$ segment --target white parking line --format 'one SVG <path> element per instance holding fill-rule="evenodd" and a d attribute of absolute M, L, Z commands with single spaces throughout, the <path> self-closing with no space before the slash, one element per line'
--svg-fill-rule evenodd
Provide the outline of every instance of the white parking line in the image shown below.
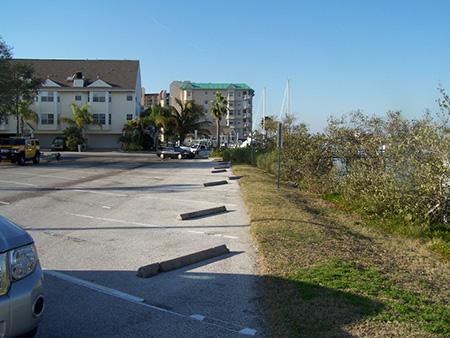
<path fill-rule="evenodd" d="M 104 293 L 115 297 L 134 302 L 144 302 L 145 299 L 137 297 L 109 288 L 90 282 L 83 280 L 58 272 L 50 270 L 44 270 L 45 273 L 52 276 L 84 287 Z"/>
<path fill-rule="evenodd" d="M 8 183 L 20 185 L 31 186 L 38 187 L 38 185 L 26 183 L 21 182 L 7 181 L 0 180 L 0 182 L 4 183 Z"/>
<path fill-rule="evenodd" d="M 124 194 L 111 193 L 103 192 L 88 190 L 75 189 L 71 191 L 79 192 L 88 193 L 104 195 L 114 196 L 123 197 L 127 197 L 130 195 Z"/>
<path fill-rule="evenodd" d="M 73 277 L 53 270 L 44 270 L 45 275 L 46 274 L 60 279 L 104 294 L 124 300 L 159 311 L 180 317 L 201 322 L 202 324 L 212 326 L 235 333 L 247 335 L 255 335 L 257 331 L 252 329 L 242 327 L 242 326 L 211 318 L 212 322 L 208 322 L 207 317 L 198 314 L 190 315 L 186 315 L 158 307 L 145 303 L 145 299 L 128 294 L 120 291 L 97 284 Z M 223 324 L 223 325 L 216 324 L 217 321 Z M 234 327 L 237 329 L 231 329 L 228 327 Z"/>
<path fill-rule="evenodd" d="M 69 215 L 77 217 L 86 218 L 104 221 L 133 225 L 148 227 L 155 228 L 166 229 L 166 227 L 162 226 L 155 225 L 143 223 L 126 221 L 124 220 L 112 219 L 108 218 L 98 217 L 87 215 L 68 213 L 66 214 Z"/>
<path fill-rule="evenodd" d="M 81 179 L 79 178 L 63 177 L 54 175 L 50 175 L 46 174 L 46 175 L 37 174 L 33 174 L 26 172 L 28 173 L 15 172 L 11 172 L 11 174 L 22 175 L 38 177 L 44 177 L 60 179 L 65 180 L 73 180 L 75 181 Z"/>
<path fill-rule="evenodd" d="M 188 230 L 182 229 L 184 228 L 178 229 L 175 227 L 171 227 L 161 226 L 144 223 L 127 221 L 123 220 L 107 218 L 92 216 L 88 215 L 69 213 L 65 214 L 68 215 L 77 217 L 97 220 L 118 223 L 127 224 L 129 225 L 140 226 L 159 229 L 165 229 L 178 230 L 196 234 L 199 234 L 209 236 L 219 237 L 231 239 L 239 239 L 239 237 L 214 233 L 208 233 L 200 231 Z"/>
<path fill-rule="evenodd" d="M 217 237 L 227 238 L 232 239 L 238 239 L 239 237 L 232 236 L 219 234 L 209 234 L 205 232 L 200 231 L 188 230 L 187 231 L 187 232 L 197 234 L 207 235 Z"/>
<path fill-rule="evenodd" d="M 136 195 L 136 197 L 144 198 L 148 199 L 163 200 L 169 201 L 184 202 L 192 203 L 192 199 L 188 200 L 189 199 L 182 199 L 166 198 L 162 198 L 158 196 L 153 196 L 145 194 L 139 194 L 141 195 Z M 217 205 L 217 203 L 216 202 L 200 201 L 195 201 L 196 204 L 204 204 Z M 226 206 L 238 206 L 235 204 L 226 204 Z"/>

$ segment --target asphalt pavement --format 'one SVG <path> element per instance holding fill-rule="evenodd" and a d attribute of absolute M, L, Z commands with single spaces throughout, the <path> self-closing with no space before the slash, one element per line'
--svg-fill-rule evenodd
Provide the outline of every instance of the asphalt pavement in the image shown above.
<path fill-rule="evenodd" d="M 249 217 L 242 199 L 238 180 L 228 180 L 233 174 L 231 169 L 216 174 L 211 171 L 219 164 L 208 159 L 161 160 L 153 154 L 109 152 L 64 152 L 58 162 L 52 157 L 43 159 L 38 166 L 28 162 L 23 166 L 0 162 L 0 213 L 28 231 L 33 236 L 45 274 L 46 312 L 36 337 L 267 337 L 265 321 L 262 309 L 257 259 L 249 231 Z M 226 244 L 229 253 L 147 278 L 136 277 L 137 270 L 143 266 L 172 259 Z M 179 214 L 225 206 L 227 211 L 185 220 L 176 219 Z M 204 186 L 204 182 L 225 181 L 226 184 Z"/>

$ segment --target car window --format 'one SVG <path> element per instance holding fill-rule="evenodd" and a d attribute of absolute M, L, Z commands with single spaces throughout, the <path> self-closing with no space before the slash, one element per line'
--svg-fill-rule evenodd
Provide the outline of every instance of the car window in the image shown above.
<path fill-rule="evenodd" d="M 21 139 L 11 139 L 9 143 L 9 145 L 17 146 L 18 145 L 25 145 L 25 140 Z"/>

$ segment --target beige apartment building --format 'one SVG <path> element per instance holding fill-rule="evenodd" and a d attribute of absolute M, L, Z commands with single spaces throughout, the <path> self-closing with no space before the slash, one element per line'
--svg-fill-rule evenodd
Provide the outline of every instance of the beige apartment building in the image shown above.
<path fill-rule="evenodd" d="M 43 84 L 30 107 L 38 116 L 38 123 L 32 122 L 27 123 L 29 134 L 39 138 L 42 147 L 49 148 L 53 139 L 57 136 L 61 136 L 68 124 L 59 122 L 59 117 L 73 117 L 71 102 L 80 107 L 88 103 L 90 107 L 89 111 L 101 126 L 92 125 L 87 128 L 86 133 L 89 148 L 116 149 L 120 147 L 119 138 L 122 134 L 123 125 L 129 120 L 138 118 L 142 110 L 141 101 L 141 78 L 139 61 L 127 60 L 73 60 L 15 59 L 11 62 L 23 62 L 33 66 L 37 77 L 44 80 Z M 10 116 L 0 122 L 0 138 L 16 135 L 16 121 L 15 116 Z"/>
<path fill-rule="evenodd" d="M 204 107 L 206 120 L 212 122 L 204 129 L 208 129 L 210 133 L 210 137 L 216 136 L 216 123 L 214 118 L 210 113 L 211 107 L 210 102 L 215 99 L 215 93 L 219 92 L 225 97 L 228 102 L 229 111 L 221 120 L 221 143 L 234 143 L 238 140 L 245 141 L 250 134 L 252 129 L 252 102 L 254 94 L 254 90 L 245 84 L 227 83 L 196 83 L 188 81 L 175 81 L 170 84 L 170 96 L 169 101 L 171 106 L 178 108 L 174 98 L 178 98 L 183 102 L 187 100 L 193 100 Z"/>
<path fill-rule="evenodd" d="M 143 87 L 142 98 L 142 105 L 144 109 L 145 110 L 149 108 L 154 105 L 165 106 L 169 105 L 169 94 L 164 90 L 163 90 L 159 93 L 145 93 L 145 89 Z"/>

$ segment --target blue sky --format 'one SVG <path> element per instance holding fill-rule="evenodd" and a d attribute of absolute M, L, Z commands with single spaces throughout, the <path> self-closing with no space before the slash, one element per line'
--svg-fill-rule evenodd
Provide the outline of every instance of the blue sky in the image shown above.
<path fill-rule="evenodd" d="M 262 117 L 262 91 L 266 87 L 266 114 L 279 117 L 288 79 L 290 79 L 290 112 L 301 122 L 306 122 L 312 132 L 322 131 L 331 115 L 337 117 L 354 110 L 361 110 L 367 115 L 383 116 L 390 110 L 401 110 L 408 119 L 421 118 L 427 109 L 438 113 L 439 83 L 450 92 L 450 1 L 427 0 L 391 1 L 380 0 L 266 1 L 258 0 L 200 1 L 103 0 L 52 1 L 0 0 L 0 35 L 13 50 L 14 58 L 113 59 L 140 60 L 143 87 L 150 93 L 168 89 L 173 80 L 200 82 L 227 82 L 246 83 L 255 90 L 253 114 L 256 120 Z"/>

